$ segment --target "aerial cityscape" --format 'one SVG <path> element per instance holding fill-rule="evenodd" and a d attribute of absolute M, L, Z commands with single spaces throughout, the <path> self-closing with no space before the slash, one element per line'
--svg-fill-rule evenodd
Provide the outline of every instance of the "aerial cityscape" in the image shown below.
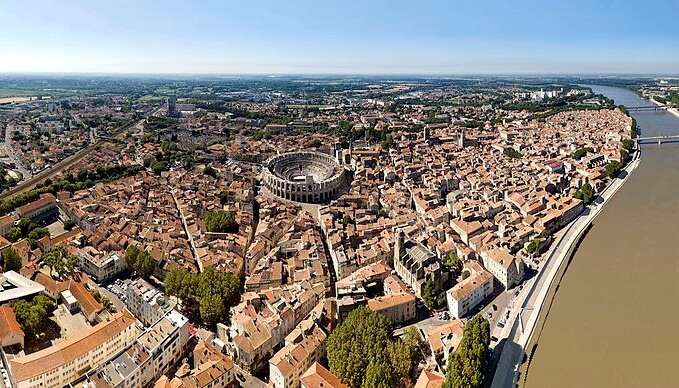
<path fill-rule="evenodd" d="M 435 1 L 430 5 L 344 4 L 225 4 L 209 1 L 194 10 L 182 2 L 101 4 L 77 1 L 58 7 L 53 3 L 0 5 L 0 32 L 13 38 L 0 41 L 0 319 L 0 387 L 165 388 L 333 388 L 676 387 L 673 368 L 679 337 L 675 336 L 679 218 L 679 56 L 658 54 L 654 45 L 676 40 L 676 31 L 665 26 L 679 11 L 673 2 L 655 21 L 641 17 L 639 33 L 626 28 L 637 9 L 624 2 L 614 9 L 603 5 L 546 6 L 520 2 L 511 10 L 499 1 L 491 12 L 465 3 L 455 10 L 491 27 L 482 32 L 471 19 L 458 21 L 469 33 L 429 24 L 453 18 L 451 4 Z M 544 38 L 527 37 L 530 23 L 545 31 Z M 573 21 L 591 29 L 588 37 L 571 29 Z M 521 25 L 513 29 L 504 16 L 514 14 Z M 643 61 L 624 57 L 631 52 L 646 56 Z"/>

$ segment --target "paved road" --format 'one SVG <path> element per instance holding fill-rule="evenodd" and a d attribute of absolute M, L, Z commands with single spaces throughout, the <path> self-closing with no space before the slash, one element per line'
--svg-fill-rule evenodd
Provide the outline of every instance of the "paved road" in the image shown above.
<path fill-rule="evenodd" d="M 528 281 L 515 302 L 522 308 L 516 308 L 510 314 L 507 324 L 499 337 L 503 342 L 491 388 L 515 387 L 517 382 L 519 366 L 523 361 L 525 349 L 537 325 L 541 309 L 545 306 L 550 287 L 563 265 L 570 259 L 579 241 L 603 207 L 606 201 L 612 197 L 622 185 L 631 172 L 639 165 L 638 152 L 634 160 L 624 169 L 625 179 L 616 179 L 595 199 L 594 203 L 587 208 L 583 214 L 566 228 L 561 236 L 557 236 L 555 243 L 548 253 L 548 258 L 536 277 Z"/>

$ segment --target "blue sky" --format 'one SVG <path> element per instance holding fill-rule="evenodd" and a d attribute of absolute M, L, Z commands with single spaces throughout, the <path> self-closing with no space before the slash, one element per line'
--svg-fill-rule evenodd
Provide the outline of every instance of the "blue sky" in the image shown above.
<path fill-rule="evenodd" d="M 679 1 L 599 1 L 593 0 L 515 1 L 487 0 L 465 1 L 335 0 L 147 1 L 100 1 L 96 0 L 26 1 L 0 0 L 0 72 L 183 73 L 369 73 L 448 74 L 482 73 L 679 73 Z"/>

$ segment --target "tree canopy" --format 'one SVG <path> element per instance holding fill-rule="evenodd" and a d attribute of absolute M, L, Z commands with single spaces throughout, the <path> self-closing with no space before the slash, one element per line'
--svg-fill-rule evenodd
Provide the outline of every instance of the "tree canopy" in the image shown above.
<path fill-rule="evenodd" d="M 488 321 L 478 314 L 465 324 L 462 340 L 457 351 L 450 356 L 448 361 L 446 377 L 442 388 L 479 388 L 483 386 L 488 362 L 488 348 L 490 341 L 490 327 Z"/>
<path fill-rule="evenodd" d="M 167 163 L 163 161 L 159 161 L 154 159 L 150 164 L 149 166 L 152 172 L 156 175 L 160 175 L 162 172 L 167 170 Z"/>
<path fill-rule="evenodd" d="M 164 283 L 166 292 L 181 299 L 183 308 L 187 314 L 199 319 L 210 326 L 227 319 L 230 308 L 239 302 L 241 289 L 240 280 L 231 273 L 218 271 L 211 267 L 198 274 L 190 272 L 183 268 L 176 267 L 169 270 L 165 277 Z"/>
<path fill-rule="evenodd" d="M 613 160 L 606 164 L 605 168 L 605 172 L 607 176 L 611 178 L 617 176 L 618 173 L 620 169 L 620 163 L 617 161 Z"/>
<path fill-rule="evenodd" d="M 214 178 L 217 178 L 218 176 L 218 172 L 215 168 L 208 164 L 204 167 L 203 172 L 205 175 L 210 176 Z"/>
<path fill-rule="evenodd" d="M 238 229 L 238 225 L 236 221 L 233 213 L 229 211 L 212 211 L 205 214 L 203 220 L 208 231 L 209 232 L 223 233 L 232 232 L 236 232 Z"/>
<path fill-rule="evenodd" d="M 539 250 L 542 246 L 542 244 L 544 240 L 540 238 L 536 238 L 531 241 L 526 248 L 527 254 L 528 252 L 531 256 L 532 255 L 539 253 Z"/>
<path fill-rule="evenodd" d="M 77 260 L 76 256 L 69 253 L 64 245 L 57 245 L 50 248 L 41 256 L 43 266 L 44 265 L 50 269 L 50 275 L 55 271 L 61 276 L 66 276 L 73 273 Z"/>
<path fill-rule="evenodd" d="M 13 247 L 9 247 L 2 253 L 3 267 L 5 271 L 19 271 L 22 266 L 22 259 Z"/>
<path fill-rule="evenodd" d="M 55 302 L 49 298 L 43 295 L 37 295 L 30 302 L 25 300 L 17 300 L 13 306 L 17 320 L 24 332 L 28 335 L 37 335 L 44 326 L 48 317 L 56 308 Z"/>
<path fill-rule="evenodd" d="M 590 147 L 586 147 L 584 148 L 580 148 L 575 151 L 571 154 L 572 158 L 578 160 L 585 156 L 590 152 L 591 152 L 595 151 Z"/>
<path fill-rule="evenodd" d="M 128 269 L 135 271 L 141 276 L 146 279 L 149 279 L 153 273 L 155 266 L 155 262 L 149 253 L 145 250 L 143 250 L 134 245 L 130 245 L 126 250 L 124 258 Z"/>
<path fill-rule="evenodd" d="M 462 261 L 455 252 L 449 252 L 445 257 L 443 261 L 443 267 L 450 275 L 453 287 L 456 283 L 456 279 L 461 275 L 463 268 L 463 263 Z"/>
<path fill-rule="evenodd" d="M 347 317 L 329 337 L 327 341 L 327 353 L 330 369 L 335 373 L 346 383 L 352 387 L 371 388 L 404 386 L 409 377 L 419 344 L 419 334 L 413 329 L 409 329 L 405 334 L 404 339 L 396 340 L 391 339 L 392 326 L 388 318 L 365 307 L 361 306 L 350 313 Z"/>
<path fill-rule="evenodd" d="M 445 293 L 438 284 L 436 284 L 430 279 L 425 282 L 425 283 L 422 289 L 422 298 L 425 305 L 430 309 L 439 309 L 443 307 L 446 302 L 445 297 Z"/>
<path fill-rule="evenodd" d="M 522 154 L 518 151 L 515 149 L 511 147 L 505 147 L 503 151 L 504 155 L 508 156 L 508 157 L 513 159 L 517 159 L 522 157 Z"/>
<path fill-rule="evenodd" d="M 594 191 L 591 185 L 587 182 L 581 186 L 576 192 L 574 196 L 576 198 L 581 200 L 586 204 L 590 202 L 594 195 Z"/>

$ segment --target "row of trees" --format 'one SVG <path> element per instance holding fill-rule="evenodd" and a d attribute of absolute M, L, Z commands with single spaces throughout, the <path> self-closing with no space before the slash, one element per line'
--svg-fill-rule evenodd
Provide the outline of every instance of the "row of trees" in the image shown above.
<path fill-rule="evenodd" d="M 446 375 L 443 388 L 456 388 L 461 387 L 472 388 L 483 387 L 489 359 L 490 329 L 489 322 L 480 315 L 477 315 L 465 324 L 462 340 L 456 352 L 450 356 L 447 365 Z"/>
<path fill-rule="evenodd" d="M 228 320 L 229 309 L 240 301 L 241 289 L 240 279 L 231 273 L 218 271 L 211 267 L 207 267 L 203 272 L 197 274 L 182 268 L 173 268 L 169 270 L 164 280 L 166 294 L 178 297 L 181 301 L 183 309 L 186 314 L 210 326 L 214 326 L 217 322 L 224 322 Z"/>
<path fill-rule="evenodd" d="M 679 93 L 675 92 L 671 92 L 668 96 L 653 96 L 652 98 L 656 101 L 662 104 L 679 105 Z"/>
<path fill-rule="evenodd" d="M 365 307 L 361 306 L 350 313 L 347 317 L 327 339 L 327 356 L 331 370 L 346 383 L 353 388 L 384 388 L 410 385 L 410 377 L 413 366 L 420 355 L 421 339 L 415 328 L 408 329 L 402 339 L 393 340 L 391 323 L 388 318 Z"/>
<path fill-rule="evenodd" d="M 118 166 L 102 167 L 92 171 L 81 170 L 76 176 L 71 173 L 65 175 L 63 179 L 56 181 L 48 179 L 41 185 L 24 193 L 0 200 L 0 215 L 5 215 L 13 211 L 18 207 L 37 200 L 42 193 L 49 193 L 55 194 L 61 191 L 66 191 L 73 192 L 94 186 L 97 182 L 113 180 L 126 176 L 133 175 L 142 170 L 142 166 L 135 165 L 133 166 Z"/>

